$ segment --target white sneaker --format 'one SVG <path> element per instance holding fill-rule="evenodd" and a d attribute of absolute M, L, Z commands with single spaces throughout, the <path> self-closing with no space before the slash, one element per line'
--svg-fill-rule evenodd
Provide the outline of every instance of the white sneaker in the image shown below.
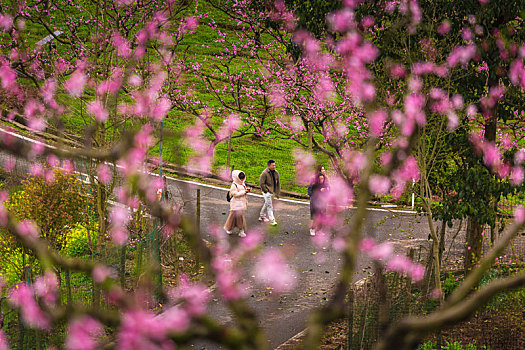
<path fill-rule="evenodd" d="M 273 226 L 274 226 L 278 224 L 275 220 L 274 220 L 269 223 Z"/>
<path fill-rule="evenodd" d="M 316 233 L 314 229 L 311 228 L 310 230 L 310 234 L 311 236 L 315 236 Z"/>
<path fill-rule="evenodd" d="M 238 235 L 238 236 L 242 238 L 246 237 L 246 235 L 244 231 L 245 230 L 241 230 Z"/>
<path fill-rule="evenodd" d="M 259 222 L 269 222 L 269 219 L 265 217 L 259 217 Z"/>
<path fill-rule="evenodd" d="M 226 230 L 226 232 L 229 236 L 230 235 L 234 232 Z"/>

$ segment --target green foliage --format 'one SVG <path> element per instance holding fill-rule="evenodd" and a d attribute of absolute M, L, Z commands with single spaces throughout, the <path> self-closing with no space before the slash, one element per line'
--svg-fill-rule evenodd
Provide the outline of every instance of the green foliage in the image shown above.
<path fill-rule="evenodd" d="M 446 341 L 446 345 L 441 345 L 441 350 L 490 350 L 491 348 L 484 345 L 480 347 L 477 346 L 475 342 L 464 345 L 459 341 L 451 342 Z M 429 341 L 422 344 L 416 350 L 438 350 L 436 341 Z"/>
<path fill-rule="evenodd" d="M 22 249 L 18 247 L 10 249 L 10 248 L 3 245 L 3 242 L 0 242 L 0 248 L 1 252 L 0 257 L 0 278 L 6 281 L 8 285 L 12 285 L 20 281 L 20 279 L 23 273 L 23 262 Z M 0 232 L 0 240 L 5 236 L 5 233 Z"/>
<path fill-rule="evenodd" d="M 7 204 L 7 208 L 16 215 L 19 220 L 29 219 L 34 221 L 40 227 L 41 233 L 41 237 L 47 239 L 53 248 L 60 250 L 64 244 L 65 238 L 65 234 L 71 226 L 84 220 L 88 206 L 88 194 L 86 189 L 78 179 L 72 174 L 67 174 L 58 169 L 53 170 L 54 178 L 52 181 L 48 181 L 42 177 L 30 177 L 22 182 L 22 186 L 21 190 L 13 194 Z"/>
<path fill-rule="evenodd" d="M 91 248 L 96 246 L 97 238 L 97 228 L 91 229 L 88 237 L 88 231 L 84 224 L 77 224 L 65 234 L 66 238 L 65 243 L 62 248 L 61 252 L 66 255 L 71 256 L 78 257 L 92 254 Z M 90 239 L 91 241 L 91 247 L 90 244 Z"/>
<path fill-rule="evenodd" d="M 429 341 L 427 342 L 422 344 L 418 346 L 417 350 L 436 350 L 437 348 L 437 343 L 434 341 Z"/>
<path fill-rule="evenodd" d="M 459 285 L 462 282 L 460 278 L 456 277 L 453 273 L 449 273 L 447 277 L 442 283 L 442 291 L 446 299 Z"/>

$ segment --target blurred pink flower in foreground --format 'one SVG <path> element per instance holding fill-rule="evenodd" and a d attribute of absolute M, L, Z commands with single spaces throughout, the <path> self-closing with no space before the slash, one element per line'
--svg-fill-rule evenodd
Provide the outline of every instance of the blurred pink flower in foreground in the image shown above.
<path fill-rule="evenodd" d="M 286 292 L 292 290 L 295 286 L 295 273 L 287 264 L 281 252 L 273 247 L 265 251 L 258 259 L 255 266 L 255 275 L 258 280 L 266 284 L 267 284 L 277 292 L 280 293 Z"/>
<path fill-rule="evenodd" d="M 96 338 L 103 334 L 103 327 L 98 321 L 88 316 L 81 316 L 81 317 L 70 322 L 68 329 L 68 334 L 65 343 L 65 348 L 69 350 L 93 350 L 98 348 Z"/>

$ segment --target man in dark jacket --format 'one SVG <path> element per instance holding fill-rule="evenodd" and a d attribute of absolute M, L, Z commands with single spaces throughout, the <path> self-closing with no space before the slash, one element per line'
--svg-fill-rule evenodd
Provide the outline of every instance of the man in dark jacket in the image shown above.
<path fill-rule="evenodd" d="M 269 222 L 273 225 L 277 225 L 274 215 L 273 210 L 273 205 L 272 200 L 273 196 L 279 197 L 280 191 L 280 184 L 279 173 L 275 169 L 276 165 L 274 160 L 269 160 L 267 164 L 267 168 L 263 171 L 260 177 L 260 186 L 263 193 L 264 203 L 260 213 L 259 221 L 264 222 Z"/>

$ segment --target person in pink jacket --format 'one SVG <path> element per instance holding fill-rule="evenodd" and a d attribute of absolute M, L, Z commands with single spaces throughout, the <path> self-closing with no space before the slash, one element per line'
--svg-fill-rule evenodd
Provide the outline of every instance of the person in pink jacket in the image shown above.
<path fill-rule="evenodd" d="M 245 185 L 246 176 L 244 172 L 238 170 L 232 171 L 232 177 L 233 181 L 230 190 L 230 212 L 226 222 L 224 228 L 228 234 L 232 234 L 235 228 L 239 229 L 238 237 L 246 237 L 246 233 L 247 227 L 244 213 L 247 208 L 247 194 L 252 190 Z"/>

